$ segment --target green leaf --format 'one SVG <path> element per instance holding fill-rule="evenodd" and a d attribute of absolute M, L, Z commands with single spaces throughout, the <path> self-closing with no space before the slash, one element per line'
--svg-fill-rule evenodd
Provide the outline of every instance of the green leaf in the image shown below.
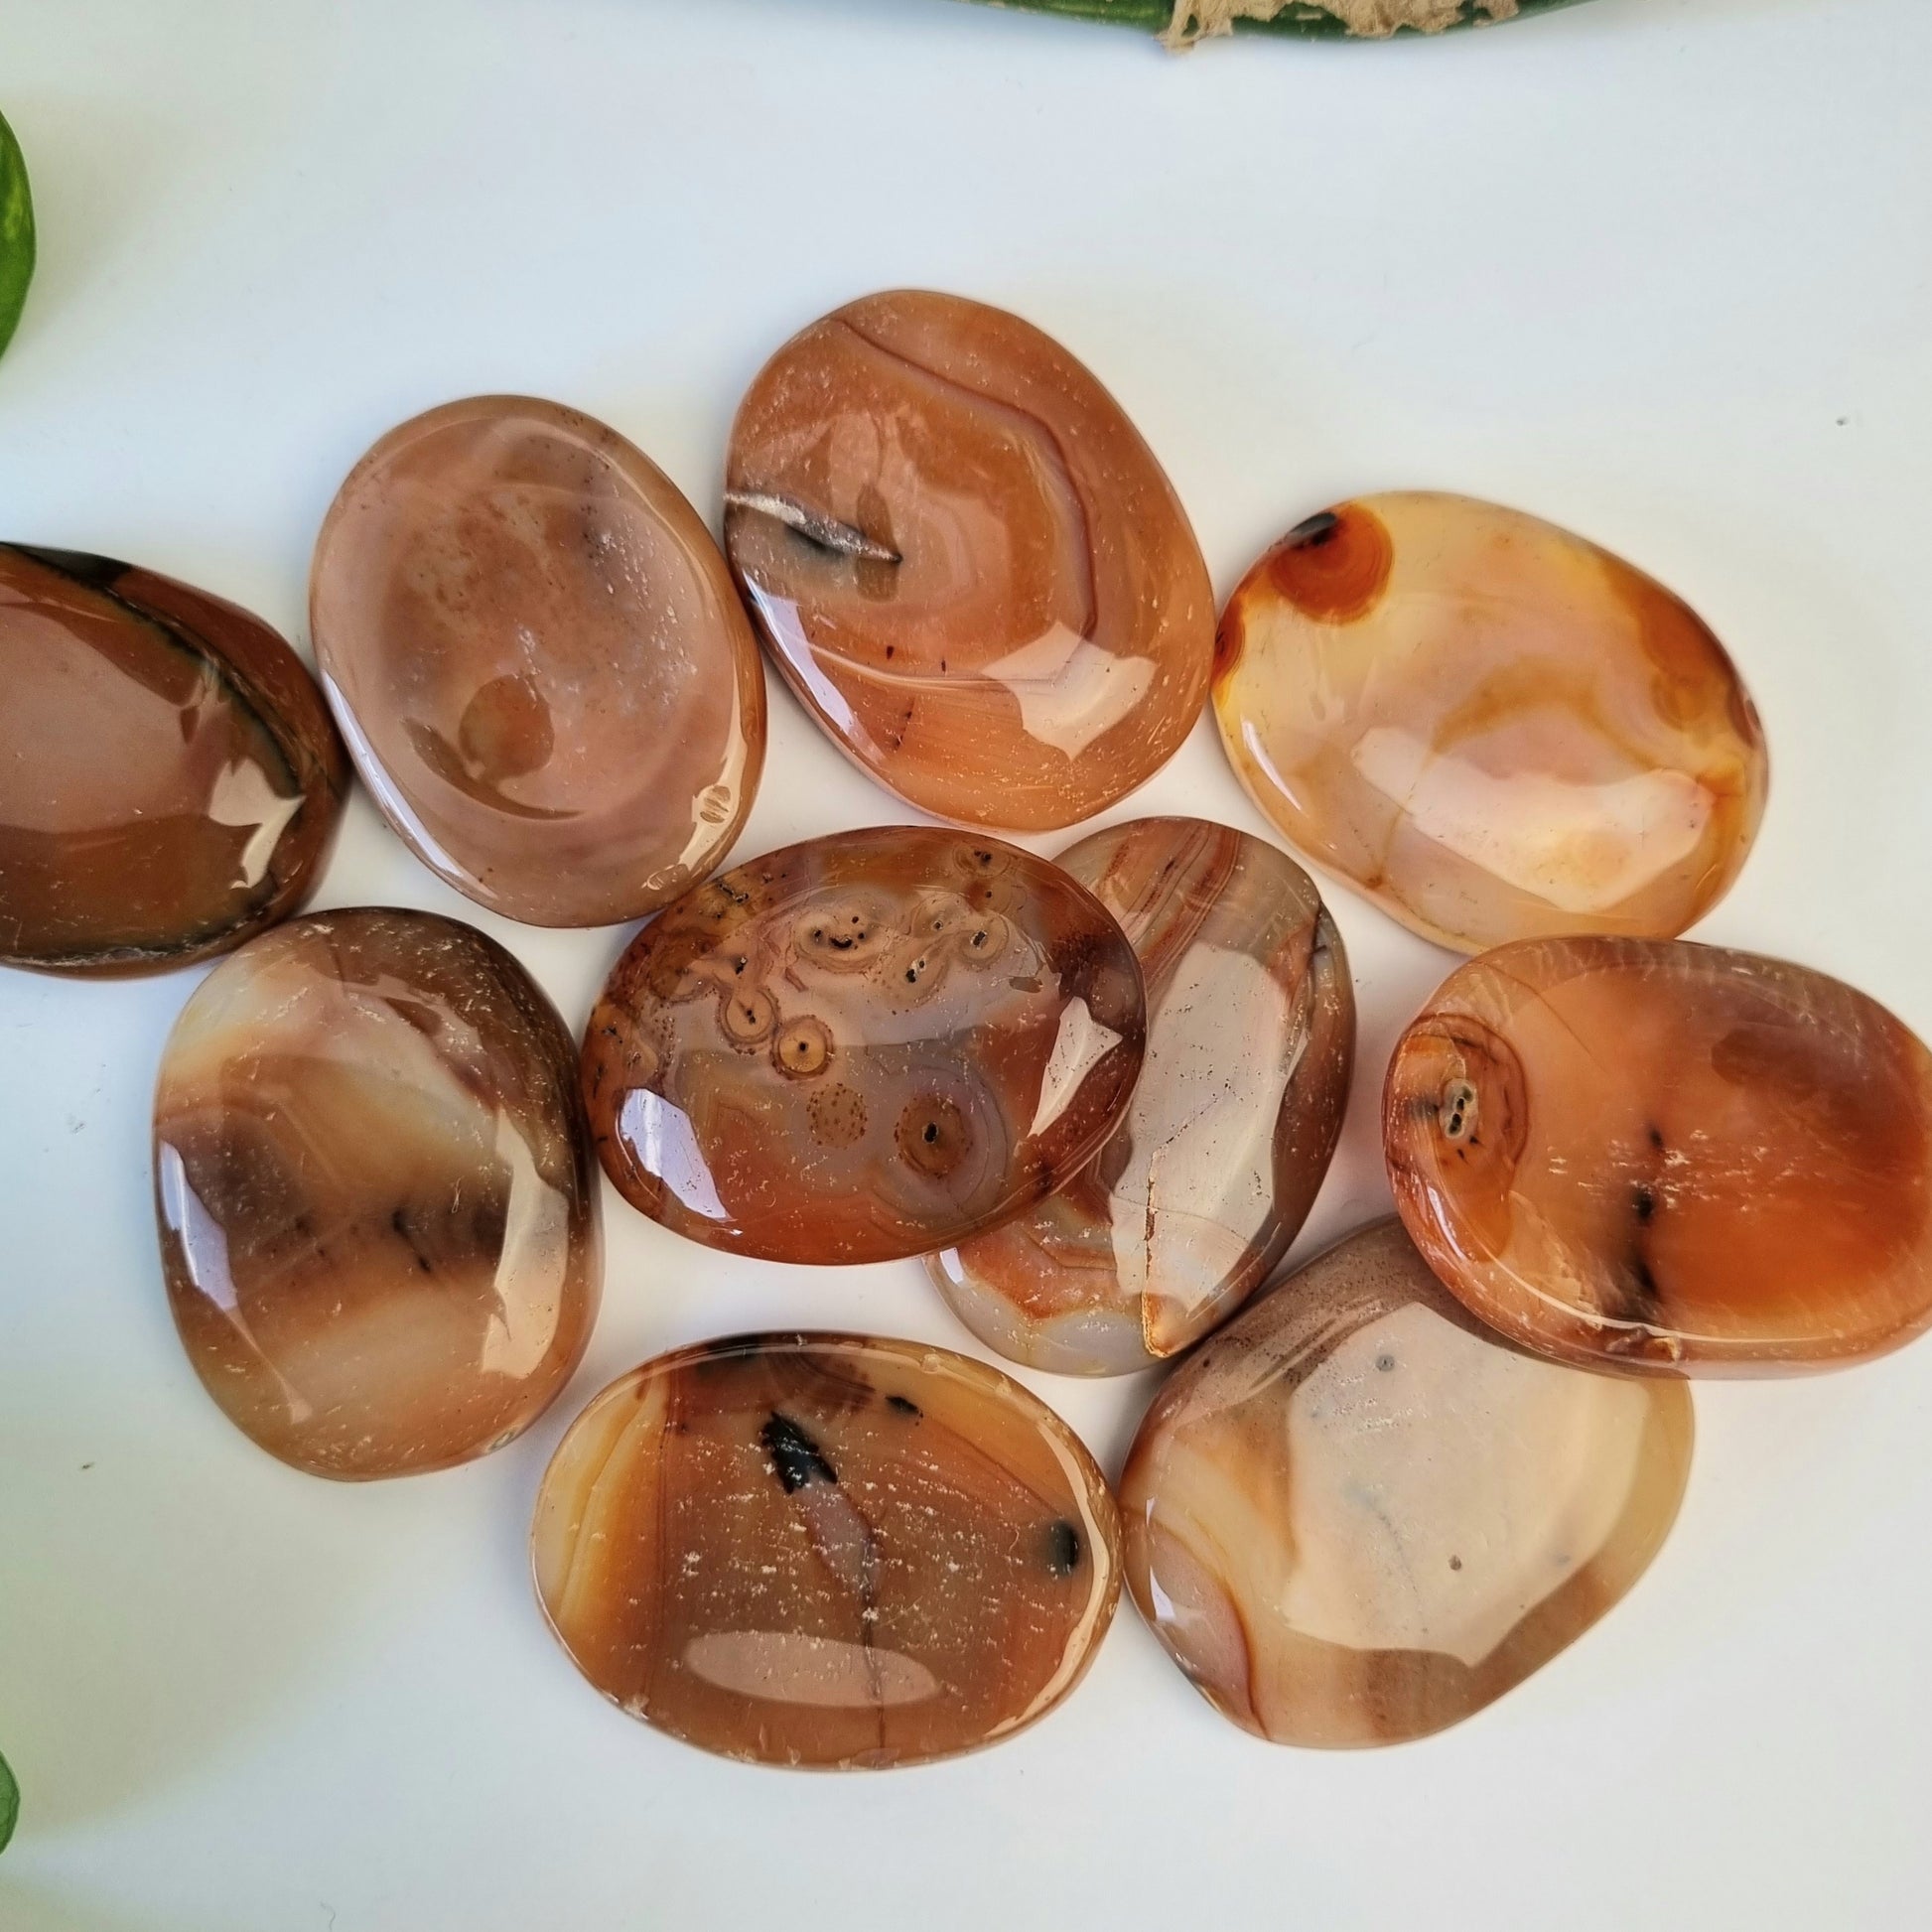
<path fill-rule="evenodd" d="M 31 197 L 24 158 L 4 115 L 0 115 L 0 353 L 11 340 L 25 302 L 36 260 L 36 239 Z M 10 1815 L 0 1811 L 0 1823 L 10 1823 Z"/>
<path fill-rule="evenodd" d="M 1191 6 L 1184 0 L 988 0 L 992 4 L 1056 15 L 1100 20 L 1159 31 L 1174 45 L 1192 40 L 1204 29 L 1222 31 L 1231 11 L 1238 15 L 1230 22 L 1237 32 L 1257 31 L 1308 38 L 1388 38 L 1392 33 L 1435 32 L 1529 16 L 1571 4 L 1572 0 L 1462 0 L 1458 6 L 1448 0 L 1279 0 L 1278 11 L 1268 20 L 1240 16 L 1223 0 L 1195 0 Z"/>
<path fill-rule="evenodd" d="M 17 1784 L 3 1756 L 0 1756 L 0 1851 L 4 1851 L 13 1836 L 19 1813 L 19 1792 Z"/>

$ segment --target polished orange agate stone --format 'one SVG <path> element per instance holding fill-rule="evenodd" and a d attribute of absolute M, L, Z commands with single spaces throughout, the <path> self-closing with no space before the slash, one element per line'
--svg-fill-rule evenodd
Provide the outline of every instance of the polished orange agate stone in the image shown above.
<path fill-rule="evenodd" d="M 574 1045 L 557 1015 L 510 954 L 472 928 L 427 912 L 358 908 L 304 917 L 263 935 L 220 964 L 192 995 L 168 1040 L 154 1099 L 155 1191 L 168 1300 L 192 1364 L 216 1405 L 263 1449 L 308 1472 L 342 1479 L 389 1476 L 459 1464 L 510 1441 L 543 1411 L 580 1360 L 597 1309 L 602 1270 L 596 1174 L 576 1093 Z"/>
<path fill-rule="evenodd" d="M 1098 380 L 1056 343 L 1017 317 L 955 296 L 905 290 L 859 300 L 812 325 L 781 348 L 755 380 L 739 411 L 728 452 L 726 541 L 732 564 L 781 673 L 838 747 L 883 783 L 935 816 L 1033 832 L 1069 826 L 1121 798 L 1164 764 L 1190 731 L 1206 695 L 1212 653 L 1213 598 L 1205 567 L 1180 502 L 1148 447 Z"/>
<path fill-rule="evenodd" d="M 1010 1217 L 1062 1184 L 1088 1161 L 1122 1118 L 1141 1066 L 1146 1029 L 1142 975 L 1132 946 L 1108 910 L 1070 877 L 1033 855 L 986 837 L 908 826 L 845 832 L 781 850 L 724 873 L 645 926 L 614 968 L 586 1028 L 582 1087 L 605 1171 L 631 1204 L 689 1239 L 736 1252 L 803 1264 L 873 1261 L 926 1254 Z"/>
<path fill-rule="evenodd" d="M 1317 1193 L 1340 1132 L 1353 1062 L 1356 1012 L 1343 942 L 1308 875 L 1275 847 L 1228 828 L 1194 819 L 1160 817 L 1093 833 L 1056 861 L 1118 918 L 1142 962 L 1149 1009 L 1148 1052 L 1126 1118 L 1096 1158 L 1065 1186 L 995 1229 L 929 1258 L 926 1265 L 949 1305 L 983 1341 L 1028 1366 L 1081 1375 L 1132 1372 L 1180 1351 L 1228 1316 L 1284 1257 Z"/>
<path fill-rule="evenodd" d="M 1607 1612 L 1643 1575 L 1674 1523 L 1688 1480 L 1694 1430 L 1689 1391 L 1681 1384 L 1598 1376 L 1543 1360 L 1497 1341 L 1443 1290 L 1396 1221 L 1353 1234 L 1255 1302 L 1176 1370 L 1154 1399 L 1120 1484 L 1128 1584 L 1142 1614 L 1190 1681 L 1231 1722 L 1273 1742 L 1329 1747 L 1378 1745 L 1426 1736 L 1472 1716 L 1550 1662 Z"/>
<path fill-rule="evenodd" d="M 1668 938 L 1704 915 L 1733 881 L 1753 842 L 1764 805 L 1768 767 L 1759 720 L 1730 659 L 1701 618 L 1653 580 L 1599 547 L 1529 515 L 1452 494 L 1390 493 L 1343 503 L 1297 526 L 1247 574 L 1228 604 L 1220 628 L 1213 701 L 1229 759 L 1251 797 L 1294 845 L 1427 938 L 1469 953 L 1521 938 L 1590 931 Z"/>
<path fill-rule="evenodd" d="M 710 1342 L 656 1359 L 611 1385 L 569 1429 L 543 1480 L 533 1527 L 533 1561 L 541 1603 L 572 1661 L 609 1700 L 659 1729 L 716 1753 L 770 1764 L 816 1768 L 881 1768 L 949 1756 L 1010 1736 L 1053 1709 L 1081 1679 L 1110 1623 L 1120 1587 L 1118 1518 L 1094 1460 L 1060 1419 L 1002 1373 L 944 1350 L 854 1335 L 778 1334 Z"/>
<path fill-rule="evenodd" d="M 763 679 L 756 641 L 710 531 L 668 478 L 625 438 L 583 414 L 540 399 L 494 395 L 451 403 L 406 422 L 380 439 L 345 481 L 318 537 L 310 589 L 317 661 L 361 775 L 397 834 L 446 882 L 490 910 L 540 926 L 582 926 L 637 918 L 674 898 L 723 860 L 751 807 L 761 770 L 765 726 Z"/>
<path fill-rule="evenodd" d="M 1402 1219 L 1440 1277 L 1485 1322 L 1534 1350 L 1587 1366 L 1670 1374 L 1770 1374 L 1854 1363 L 1899 1346 L 1932 1324 L 1932 1052 L 1895 1018 L 1867 997 L 1825 975 L 1782 962 L 1693 943 L 1584 937 L 1521 943 L 1485 955 L 1450 975 L 1400 1039 L 1386 1081 L 1383 1124 L 1390 1174 Z"/>
<path fill-rule="evenodd" d="M 157 971 L 221 954 L 298 909 L 314 889 L 331 847 L 348 777 L 348 763 L 321 695 L 295 651 L 262 621 L 223 600 L 142 568 L 87 554 L 0 544 L 0 963 L 70 975 L 113 976 Z"/>

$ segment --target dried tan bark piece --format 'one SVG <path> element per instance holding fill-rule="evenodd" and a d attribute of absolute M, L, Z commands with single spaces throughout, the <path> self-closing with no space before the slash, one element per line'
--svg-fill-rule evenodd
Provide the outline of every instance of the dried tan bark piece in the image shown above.
<path fill-rule="evenodd" d="M 1339 21 L 1350 35 L 1362 38 L 1386 38 L 1403 29 L 1430 34 L 1442 32 L 1463 21 L 1471 4 L 1490 21 L 1508 20 L 1519 12 L 1519 0 L 1314 0 L 1318 7 Z M 1309 0 L 1175 0 L 1173 22 L 1163 39 L 1172 47 L 1187 46 L 1199 39 L 1230 34 L 1238 20 L 1272 21 L 1293 5 L 1309 10 Z"/>

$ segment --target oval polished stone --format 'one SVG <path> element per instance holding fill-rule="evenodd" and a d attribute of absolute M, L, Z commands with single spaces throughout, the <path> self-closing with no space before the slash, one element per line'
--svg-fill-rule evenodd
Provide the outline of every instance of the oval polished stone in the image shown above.
<path fill-rule="evenodd" d="M 1121 928 L 1085 890 L 1046 862 L 995 840 L 935 829 L 889 827 L 843 833 L 784 849 L 721 875 L 644 927 L 615 967 L 589 1022 L 581 1070 L 593 1128 L 607 1173 L 631 1204 L 680 1233 L 711 1246 L 784 1262 L 849 1263 L 922 1255 L 998 1223 L 1058 1186 L 1090 1159 L 1123 1116 L 1143 1058 L 1145 1012 L 1140 968 Z"/>
<path fill-rule="evenodd" d="M 332 840 L 347 778 L 347 761 L 320 694 L 299 658 L 269 626 L 231 604 L 146 570 L 80 553 L 0 544 L 0 962 L 78 976 L 154 972 L 223 952 L 296 910 L 314 889 Z"/>
<path fill-rule="evenodd" d="M 956 1754 L 1009 1736 L 1055 1707 L 1081 1679 L 1110 1623 L 1120 1587 L 1118 1515 L 1094 1460 L 1062 1421 L 1003 1373 L 949 1352 L 908 1342 L 836 1334 L 793 1334 L 718 1340 L 657 1358 L 612 1384 L 569 1429 L 544 1478 L 532 1530 L 536 1586 L 550 1624 L 585 1677 L 622 1710 L 686 1741 L 731 1757 L 808 1768 L 883 1768 Z"/>
<path fill-rule="evenodd" d="M 733 567 L 784 677 L 838 746 L 879 780 L 923 809 L 965 823 L 1035 831 L 1064 827 L 1103 809 L 1155 773 L 1186 737 L 1204 702 L 1212 659 L 1213 594 L 1198 547 L 1173 486 L 1116 402 L 1064 348 L 1019 318 L 954 296 L 901 291 L 853 302 L 794 337 L 761 371 L 740 406 L 728 454 L 726 540 Z"/>
<path fill-rule="evenodd" d="M 1868 998 L 1827 976 L 1778 961 L 1692 943 L 1581 938 L 1514 944 L 1469 963 L 1449 978 L 1399 1041 L 1384 1092 L 1385 1147 L 1400 1213 L 1440 1277 L 1483 1320 L 1540 1352 L 1588 1365 L 1681 1374 L 1765 1374 L 1850 1363 L 1898 1347 L 1932 1323 L 1932 1054 L 1902 1024 Z"/>
<path fill-rule="evenodd" d="M 1272 846 L 1221 825 L 1165 817 L 1110 828 L 1075 844 L 1056 861 L 1118 918 L 1142 962 L 1149 1015 L 1146 1060 L 1125 1120 L 1094 1161 L 1063 1189 L 997 1228 L 926 1261 L 940 1292 L 980 1340 L 1035 1368 L 1081 1374 L 1129 1373 L 1185 1348 L 1232 1312 L 1283 1257 L 1311 1205 L 1340 1134 L 1353 1060 L 1355 1009 L 1343 943 L 1307 873 Z"/>
<path fill-rule="evenodd" d="M 1757 715 L 1728 656 L 1697 615 L 1656 582 L 1594 545 L 1523 513 L 1449 494 L 1390 493 L 1343 504 L 1300 524 L 1239 585 L 1222 619 L 1213 692 L 1229 759 L 1256 803 L 1298 848 L 1358 887 L 1404 924 L 1436 942 L 1470 953 L 1518 938 L 1596 930 L 1643 936 L 1672 936 L 1707 912 L 1736 877 L 1755 835 L 1767 790 L 1767 759 Z"/>
<path fill-rule="evenodd" d="M 1272 1741 L 1332 1748 L 1397 1742 L 1437 1732 L 1490 1704 L 1568 1647 L 1628 1591 L 1661 1548 L 1686 1490 L 1695 1428 L 1688 1388 L 1585 1373 L 1524 1354 L 1493 1339 L 1440 1287 L 1396 1221 L 1353 1234 L 1256 1302 L 1177 1370 L 1157 1395 L 1132 1449 L 1120 1491 L 1128 1585 L 1143 1615 L 1195 1687 L 1233 1723 Z"/>
<path fill-rule="evenodd" d="M 360 772 L 395 831 L 452 887 L 498 913 L 537 925 L 583 926 L 636 918 L 671 900 L 723 860 L 749 812 L 761 770 L 765 732 L 763 679 L 755 638 L 711 533 L 668 478 L 613 429 L 552 402 L 496 395 L 446 404 L 389 431 L 349 474 L 325 520 L 312 565 L 311 614 L 319 665 Z"/>
<path fill-rule="evenodd" d="M 194 1367 L 216 1404 L 262 1449 L 313 1474 L 345 1478 L 388 1476 L 461 1463 L 512 1440 L 554 1399 L 580 1358 L 597 1311 L 602 1267 L 596 1177 L 575 1087 L 573 1043 L 556 1013 L 509 953 L 473 928 L 423 911 L 356 909 L 304 917 L 258 938 L 211 973 L 188 1002 L 166 1046 L 155 1101 L 155 1182 L 164 1269 L 174 1316 Z"/>

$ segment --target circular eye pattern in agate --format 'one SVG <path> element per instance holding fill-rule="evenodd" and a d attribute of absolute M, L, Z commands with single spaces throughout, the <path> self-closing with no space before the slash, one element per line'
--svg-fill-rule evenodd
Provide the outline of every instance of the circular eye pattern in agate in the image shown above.
<path fill-rule="evenodd" d="M 762 1258 L 811 1263 L 860 1262 L 928 1254 L 1006 1219 L 1058 1188 L 1094 1156 L 1126 1110 L 1141 1064 L 1147 1026 L 1141 972 L 1132 946 L 1107 908 L 1064 871 L 995 839 L 936 829 L 890 827 L 842 833 L 778 851 L 724 873 L 646 925 L 613 969 L 586 1030 L 581 1078 L 598 1149 L 614 1184 L 638 1209 L 697 1242 Z"/>

